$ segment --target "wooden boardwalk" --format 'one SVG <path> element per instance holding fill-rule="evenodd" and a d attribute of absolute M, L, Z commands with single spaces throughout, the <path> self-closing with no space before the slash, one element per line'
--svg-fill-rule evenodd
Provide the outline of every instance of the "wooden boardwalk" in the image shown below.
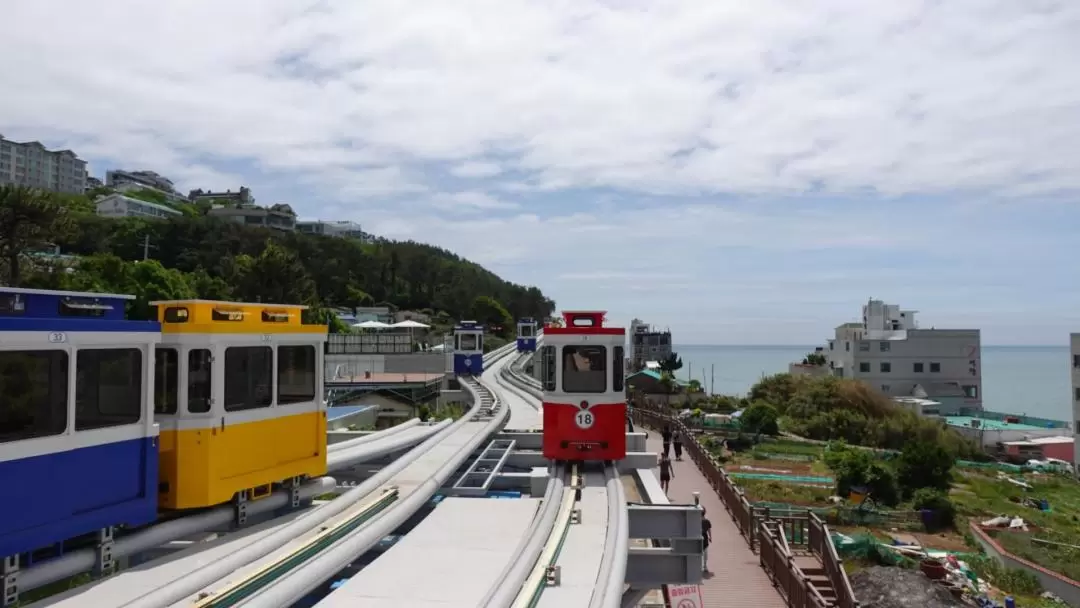
<path fill-rule="evenodd" d="M 672 503 L 693 503 L 693 492 L 699 492 L 700 502 L 712 524 L 712 543 L 708 550 L 708 566 L 710 570 L 702 584 L 703 608 L 739 607 L 756 608 L 786 608 L 787 604 L 760 565 L 758 556 L 752 551 L 718 496 L 710 487 L 704 476 L 684 451 L 684 460 L 676 462 L 672 451 L 674 473 L 668 495 Z M 648 428 L 647 450 L 658 454 L 662 452 L 662 443 L 659 432 Z M 655 474 L 659 477 L 659 470 L 654 468 Z"/>

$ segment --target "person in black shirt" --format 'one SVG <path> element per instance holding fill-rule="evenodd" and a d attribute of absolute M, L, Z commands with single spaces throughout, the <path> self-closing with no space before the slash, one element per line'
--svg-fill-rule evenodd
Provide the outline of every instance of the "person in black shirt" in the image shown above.
<path fill-rule="evenodd" d="M 673 469 L 671 460 L 666 453 L 661 458 L 659 463 L 660 475 L 660 482 L 662 490 L 667 494 L 670 481 L 673 476 Z"/>
<path fill-rule="evenodd" d="M 705 517 L 706 511 L 702 506 L 702 518 L 701 525 L 703 545 L 703 572 L 708 573 L 708 548 L 711 543 L 711 521 Z"/>
<path fill-rule="evenodd" d="M 664 429 L 662 433 L 663 451 L 664 458 L 669 458 L 670 449 L 672 438 L 672 432 L 669 425 L 665 425 Z"/>
<path fill-rule="evenodd" d="M 675 456 L 675 461 L 681 461 L 682 459 L 683 446 L 682 442 L 681 433 L 675 432 L 673 439 L 673 445 Z"/>

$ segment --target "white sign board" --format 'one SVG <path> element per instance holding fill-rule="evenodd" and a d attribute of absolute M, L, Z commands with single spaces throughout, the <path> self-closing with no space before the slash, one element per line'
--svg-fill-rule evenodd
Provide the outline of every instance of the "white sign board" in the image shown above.
<path fill-rule="evenodd" d="M 591 428 L 595 421 L 594 416 L 589 410 L 584 410 L 578 412 L 575 416 L 575 422 L 578 428 L 585 430 Z"/>
<path fill-rule="evenodd" d="M 703 608 L 703 602 L 700 585 L 666 585 L 671 608 Z"/>

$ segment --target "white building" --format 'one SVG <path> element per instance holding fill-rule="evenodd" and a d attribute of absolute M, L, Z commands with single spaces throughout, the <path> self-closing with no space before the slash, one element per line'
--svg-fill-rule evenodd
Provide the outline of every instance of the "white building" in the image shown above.
<path fill-rule="evenodd" d="M 208 216 L 249 226 L 257 226 L 290 232 L 295 230 L 296 224 L 296 215 L 288 204 L 275 204 L 268 207 L 263 207 L 252 204 L 239 204 L 219 205 L 215 204 L 207 213 Z"/>
<path fill-rule="evenodd" d="M 847 323 L 836 328 L 834 339 L 830 340 L 825 352 L 829 366 L 835 376 L 863 380 L 891 397 L 912 397 L 940 402 L 942 415 L 958 412 L 961 408 L 981 409 L 981 344 L 980 329 L 921 329 L 915 322 L 916 311 L 902 310 L 896 305 L 889 305 L 879 300 L 870 300 L 863 308 L 863 322 Z"/>
<path fill-rule="evenodd" d="M 80 159 L 70 150 L 49 151 L 39 142 L 17 142 L 6 139 L 0 134 L 0 184 L 12 184 L 63 193 L 78 194 L 84 193 L 87 179 L 86 162 Z"/>
<path fill-rule="evenodd" d="M 149 190 L 158 193 L 168 200 L 177 203 L 188 202 L 188 198 L 175 190 L 174 183 L 169 179 L 155 172 L 146 170 L 135 171 L 119 170 L 114 170 L 106 172 L 106 185 L 120 193 L 134 192 L 142 190 Z"/>
<path fill-rule="evenodd" d="M 297 232 L 355 239 L 365 242 L 368 240 L 368 236 L 362 229 L 361 224 L 350 221 L 334 221 L 304 220 L 296 222 L 296 228 Z"/>
<path fill-rule="evenodd" d="M 132 198 L 119 194 L 112 194 L 100 198 L 95 203 L 98 216 L 115 218 L 126 217 L 139 217 L 149 219 L 161 219 L 180 216 L 181 212 L 168 206 Z"/>
<path fill-rule="evenodd" d="M 1072 406 L 1074 426 L 1073 430 L 1074 434 L 1074 446 L 1080 446 L 1080 333 L 1072 333 L 1070 336 L 1070 362 L 1072 394 Z M 1080 449 L 1075 448 L 1075 454 L 1074 463 L 1080 464 Z"/>

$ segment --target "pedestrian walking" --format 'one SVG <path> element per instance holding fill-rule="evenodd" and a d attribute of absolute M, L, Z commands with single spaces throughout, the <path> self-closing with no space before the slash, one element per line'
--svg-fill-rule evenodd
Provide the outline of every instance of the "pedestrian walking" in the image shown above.
<path fill-rule="evenodd" d="M 673 439 L 673 445 L 675 457 L 675 461 L 681 461 L 682 459 L 683 446 L 681 433 L 675 432 Z"/>
<path fill-rule="evenodd" d="M 661 487 L 667 496 L 670 481 L 673 477 L 673 469 L 672 462 L 666 453 L 661 458 L 659 463 L 660 473 L 660 481 Z"/>
<path fill-rule="evenodd" d="M 672 438 L 672 433 L 671 429 L 669 425 L 665 425 L 664 429 L 662 433 L 663 451 L 663 455 L 665 459 L 669 457 Z"/>
<path fill-rule="evenodd" d="M 711 523 L 709 519 L 707 519 L 704 507 L 702 507 L 702 519 L 701 524 L 703 547 L 703 572 L 708 574 L 708 548 L 711 543 Z"/>

